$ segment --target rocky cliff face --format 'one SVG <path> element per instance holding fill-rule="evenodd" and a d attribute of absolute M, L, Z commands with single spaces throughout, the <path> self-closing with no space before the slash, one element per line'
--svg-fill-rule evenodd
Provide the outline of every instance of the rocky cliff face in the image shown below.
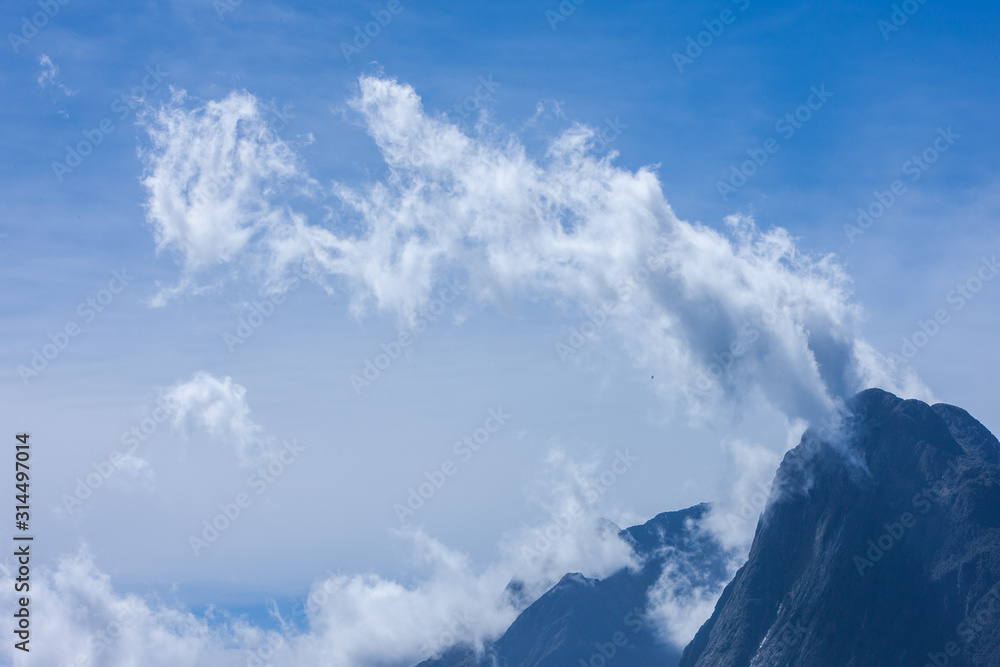
<path fill-rule="evenodd" d="M 680 664 L 684 667 L 931 665 L 1000 665 L 1000 443 L 986 428 L 959 407 L 905 400 L 874 388 L 856 396 L 850 407 L 853 415 L 846 442 L 835 447 L 812 431 L 784 459 L 775 477 L 775 492 L 759 523 L 749 558 L 725 590 L 712 616 L 685 650 Z"/>

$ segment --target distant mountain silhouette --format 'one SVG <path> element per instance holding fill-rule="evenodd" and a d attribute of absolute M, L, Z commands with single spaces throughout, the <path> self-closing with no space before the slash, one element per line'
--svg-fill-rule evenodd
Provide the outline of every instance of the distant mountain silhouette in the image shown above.
<path fill-rule="evenodd" d="M 660 514 L 644 524 L 621 531 L 620 535 L 632 544 L 644 565 L 637 571 L 624 569 L 603 580 L 589 579 L 578 573 L 569 574 L 521 613 L 503 636 L 487 647 L 485 654 L 478 656 L 468 647 L 454 647 L 438 658 L 424 661 L 417 667 L 518 667 L 522 666 L 555 667 L 585 665 L 678 665 L 681 649 L 662 642 L 645 617 L 648 602 L 647 595 L 666 567 L 670 567 L 682 595 L 685 588 L 705 586 L 716 588 L 728 581 L 726 553 L 715 541 L 696 527 L 709 508 L 704 503 L 685 510 Z"/>

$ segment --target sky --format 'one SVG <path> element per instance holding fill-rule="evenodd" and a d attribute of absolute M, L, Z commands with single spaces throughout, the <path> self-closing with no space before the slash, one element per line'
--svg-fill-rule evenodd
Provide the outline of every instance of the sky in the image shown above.
<path fill-rule="evenodd" d="M 625 2 L 440 3 L 415 1 L 340 3 L 186 0 L 134 3 L 17 0 L 2 6 L 0 237 L 1 435 L 32 434 L 31 517 L 39 591 L 36 659 L 70 662 L 78 655 L 116 665 L 141 654 L 148 664 L 247 664 L 248 656 L 279 641 L 278 664 L 413 664 L 452 633 L 472 643 L 501 633 L 512 611 L 493 605 L 513 575 L 540 592 L 565 572 L 606 575 L 631 561 L 620 542 L 599 532 L 602 517 L 623 527 L 706 500 L 734 512 L 755 494 L 802 432 L 861 389 L 877 385 L 905 397 L 960 405 L 997 433 L 1000 417 L 992 391 L 1000 307 L 996 112 L 999 11 L 988 3 Z M 745 549 L 754 524 L 716 521 L 719 539 Z M 550 546 L 530 546 L 575 504 L 582 511 Z M 133 619 L 97 656 L 93 636 L 117 619 Z M 486 608 L 478 620 L 454 624 L 465 610 Z"/>

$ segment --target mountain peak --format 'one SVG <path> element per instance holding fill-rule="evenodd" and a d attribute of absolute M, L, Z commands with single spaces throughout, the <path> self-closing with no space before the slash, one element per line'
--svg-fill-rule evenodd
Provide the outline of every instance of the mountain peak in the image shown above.
<path fill-rule="evenodd" d="M 962 638 L 960 628 L 968 613 L 984 600 L 1000 577 L 1000 472 L 997 439 L 966 412 L 952 406 L 904 399 L 874 388 L 860 393 L 849 402 L 844 437 L 837 443 L 807 431 L 799 445 L 786 454 L 775 477 L 775 491 L 761 519 L 747 563 L 726 588 L 714 612 L 685 651 L 681 666 L 920 664 L 952 644 L 967 657 L 996 656 L 1000 647 L 1000 619 L 993 617 L 989 631 Z"/>

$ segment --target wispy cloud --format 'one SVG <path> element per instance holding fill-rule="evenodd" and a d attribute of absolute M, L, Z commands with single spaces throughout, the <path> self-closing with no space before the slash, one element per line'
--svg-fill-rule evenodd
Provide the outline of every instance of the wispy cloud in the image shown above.
<path fill-rule="evenodd" d="M 234 92 L 219 102 L 210 102 L 188 111 L 184 106 L 189 100 L 183 91 L 175 91 L 167 107 L 141 115 L 152 144 L 141 152 L 147 168 L 141 182 L 148 191 L 147 215 L 154 228 L 158 249 L 178 249 L 183 255 L 183 275 L 179 286 L 163 290 L 153 301 L 156 306 L 183 292 L 202 290 L 193 279 L 206 268 L 237 258 L 254 241 L 261 240 L 271 247 L 273 258 L 281 256 L 280 239 L 304 223 L 301 217 L 276 201 L 279 194 L 293 187 L 308 188 L 297 157 L 268 124 L 267 117 L 254 97 L 244 92 Z"/>
<path fill-rule="evenodd" d="M 784 452 L 760 445 L 739 440 L 726 440 L 722 445 L 727 455 L 727 468 L 722 480 L 719 496 L 703 523 L 703 527 L 715 537 L 724 548 L 737 550 L 744 558 L 749 550 L 759 518 L 771 495 L 771 483 Z M 796 427 L 800 435 L 802 430 Z"/>
<path fill-rule="evenodd" d="M 390 170 L 384 180 L 359 187 L 335 183 L 330 192 L 340 201 L 341 214 L 330 222 L 313 224 L 292 209 L 288 199 L 315 184 L 289 146 L 266 127 L 254 96 L 236 92 L 219 102 L 193 103 L 182 93 L 148 119 L 151 145 L 143 151 L 148 215 L 160 247 L 178 250 L 184 258 L 181 283 L 160 293 L 161 302 L 184 291 L 195 291 L 212 270 L 256 272 L 269 289 L 277 289 L 296 264 L 317 282 L 349 293 L 356 315 L 376 309 L 395 313 L 407 322 L 442 281 L 459 276 L 469 284 L 471 297 L 483 305 L 515 298 L 540 298 L 582 308 L 634 289 L 614 319 L 613 329 L 636 363 L 655 371 L 663 397 L 703 417 L 757 390 L 790 417 L 816 418 L 859 389 L 877 384 L 907 396 L 928 397 L 929 393 L 911 369 L 897 367 L 860 337 L 863 309 L 852 300 L 850 278 L 832 256 L 814 257 L 802 252 L 784 229 L 761 230 L 748 216 L 728 217 L 725 233 L 676 218 L 652 169 L 625 170 L 594 154 L 595 129 L 576 124 L 551 139 L 543 157 L 532 159 L 516 136 L 480 129 L 473 135 L 424 111 L 414 88 L 385 77 L 361 77 L 358 95 L 351 101 Z M 650 255 L 663 269 L 640 287 L 629 281 Z M 194 195 L 214 182 L 218 197 L 196 208 Z M 708 371 L 713 375 L 708 387 L 697 383 Z"/>
<path fill-rule="evenodd" d="M 685 570 L 668 561 L 658 580 L 649 591 L 647 615 L 662 639 L 680 649 L 684 648 L 694 637 L 700 627 L 709 619 L 726 584 L 708 584 L 690 576 L 691 568 Z M 730 572 L 734 573 L 740 563 L 736 563 Z"/>
<path fill-rule="evenodd" d="M 59 72 L 59 68 L 52 61 L 48 55 L 42 54 L 39 60 L 41 70 L 37 80 L 39 85 L 43 90 L 51 86 L 59 88 L 66 96 L 74 96 L 78 91 L 71 90 L 56 79 Z"/>

